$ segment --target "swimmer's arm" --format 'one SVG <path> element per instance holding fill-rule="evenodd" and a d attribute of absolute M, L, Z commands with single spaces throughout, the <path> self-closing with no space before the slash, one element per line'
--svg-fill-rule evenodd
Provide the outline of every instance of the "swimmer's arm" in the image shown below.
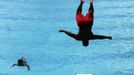
<path fill-rule="evenodd" d="M 59 32 L 63 32 L 69 36 L 77 40 L 78 40 L 78 38 L 77 34 L 72 33 L 68 31 L 63 30 L 59 30 Z"/>
<path fill-rule="evenodd" d="M 17 66 L 17 64 L 13 64 L 11 67 Z"/>
<path fill-rule="evenodd" d="M 25 65 L 30 72 L 30 66 L 26 64 Z"/>

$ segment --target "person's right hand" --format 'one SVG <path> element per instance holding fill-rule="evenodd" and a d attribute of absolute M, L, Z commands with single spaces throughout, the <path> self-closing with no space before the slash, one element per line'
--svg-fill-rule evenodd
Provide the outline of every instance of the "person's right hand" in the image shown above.
<path fill-rule="evenodd" d="M 59 30 L 59 32 L 64 32 L 64 30 Z"/>

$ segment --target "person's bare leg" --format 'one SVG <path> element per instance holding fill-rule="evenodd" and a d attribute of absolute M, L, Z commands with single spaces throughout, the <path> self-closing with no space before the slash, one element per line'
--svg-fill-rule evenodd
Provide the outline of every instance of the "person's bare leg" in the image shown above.
<path fill-rule="evenodd" d="M 90 6 L 88 12 L 90 12 L 93 16 L 94 11 L 93 2 L 93 0 L 90 0 Z"/>
<path fill-rule="evenodd" d="M 90 0 L 90 3 L 93 3 L 93 0 Z"/>
<path fill-rule="evenodd" d="M 81 13 L 82 13 L 82 8 L 84 1 L 85 0 L 81 0 L 81 1 L 77 9 L 77 10 L 76 14 Z"/>

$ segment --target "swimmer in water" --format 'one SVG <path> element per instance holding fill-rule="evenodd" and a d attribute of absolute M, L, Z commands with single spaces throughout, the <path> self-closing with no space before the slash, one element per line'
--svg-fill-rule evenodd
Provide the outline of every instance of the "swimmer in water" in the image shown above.
<path fill-rule="evenodd" d="M 17 64 L 14 64 L 10 67 L 18 66 L 23 67 L 27 67 L 27 68 L 30 72 L 30 68 L 28 64 L 27 66 L 27 63 L 23 57 L 20 58 L 22 59 L 19 59 Z"/>

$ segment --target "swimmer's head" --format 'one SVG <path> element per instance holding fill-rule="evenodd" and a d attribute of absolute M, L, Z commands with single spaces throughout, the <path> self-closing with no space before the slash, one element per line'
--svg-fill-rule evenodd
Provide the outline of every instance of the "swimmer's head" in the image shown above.
<path fill-rule="evenodd" d="M 24 64 L 24 61 L 21 59 L 18 60 L 18 65 L 21 66 Z"/>
<path fill-rule="evenodd" d="M 85 47 L 89 45 L 89 41 L 87 40 L 83 40 L 82 43 L 84 47 L 85 45 Z"/>

